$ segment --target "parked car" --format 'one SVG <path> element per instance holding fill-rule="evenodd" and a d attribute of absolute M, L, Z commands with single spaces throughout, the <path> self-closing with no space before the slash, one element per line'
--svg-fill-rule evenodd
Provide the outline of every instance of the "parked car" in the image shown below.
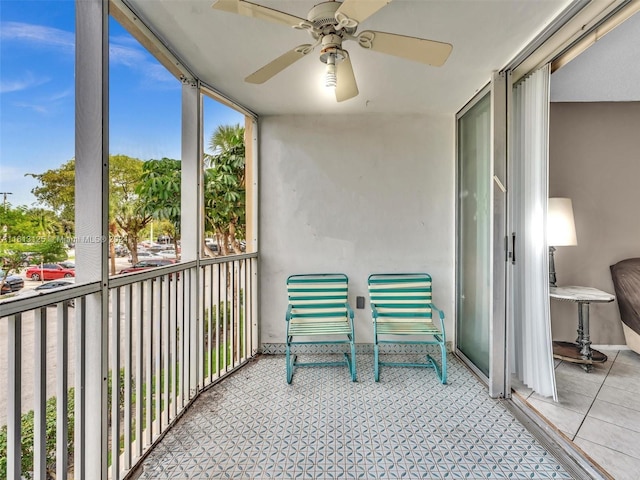
<path fill-rule="evenodd" d="M 217 252 L 218 250 L 217 240 L 210 238 L 206 238 L 205 240 L 205 244 L 208 248 L 214 252 Z"/>
<path fill-rule="evenodd" d="M 161 258 L 157 259 L 146 260 L 140 261 L 131 267 L 126 268 L 121 270 L 119 273 L 122 274 L 130 273 L 145 270 L 152 268 L 169 265 L 176 263 L 176 259 L 165 259 Z"/>
<path fill-rule="evenodd" d="M 177 257 L 176 251 L 172 249 L 166 249 L 168 250 L 163 250 L 159 252 L 158 251 L 158 255 L 164 258 L 176 259 Z"/>
<path fill-rule="evenodd" d="M 138 261 L 147 260 L 158 260 L 163 258 L 158 254 L 146 251 L 138 251 L 137 253 Z M 130 253 L 129 258 L 129 263 L 132 263 L 132 256 Z"/>
<path fill-rule="evenodd" d="M 65 268 L 58 264 L 50 263 L 46 263 L 42 265 L 34 265 L 27 268 L 25 275 L 26 277 L 36 281 L 41 280 L 51 280 L 63 278 L 75 277 L 75 270 L 71 268 Z"/>
<path fill-rule="evenodd" d="M 46 282 L 38 286 L 33 289 L 27 290 L 20 293 L 20 297 L 27 297 L 39 295 L 49 292 L 55 291 L 75 284 L 75 278 L 63 278 Z M 72 308 L 75 304 L 73 298 L 67 302 Z M 48 306 L 55 306 L 55 304 L 52 304 Z"/>
<path fill-rule="evenodd" d="M 6 294 L 19 291 L 24 287 L 24 281 L 21 277 L 16 275 L 12 275 L 6 276 L 6 272 L 0 269 L 0 282 L 5 279 L 4 285 L 2 287 L 0 294 Z"/>
<path fill-rule="evenodd" d="M 21 262 L 22 266 L 26 267 L 38 261 L 38 254 L 34 252 L 25 252 L 21 253 Z"/>
<path fill-rule="evenodd" d="M 75 269 L 75 263 L 70 261 L 65 261 L 61 262 L 58 262 L 58 265 L 62 266 L 64 268 Z"/>

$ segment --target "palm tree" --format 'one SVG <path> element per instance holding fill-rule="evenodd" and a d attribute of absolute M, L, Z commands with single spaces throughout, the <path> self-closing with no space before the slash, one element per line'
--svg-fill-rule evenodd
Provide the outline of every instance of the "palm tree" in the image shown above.
<path fill-rule="evenodd" d="M 245 129 L 238 124 L 234 125 L 222 125 L 218 126 L 211 136 L 209 142 L 209 148 L 213 153 L 213 155 L 205 155 L 205 160 L 211 160 L 220 155 L 226 155 L 242 146 L 243 158 L 244 156 L 244 139 Z"/>
<path fill-rule="evenodd" d="M 213 153 L 204 155 L 205 168 L 204 177 L 205 219 L 208 229 L 215 232 L 219 248 L 218 252 L 224 255 L 228 253 L 228 246 L 231 245 L 235 253 L 241 253 L 240 240 L 244 237 L 245 225 L 245 144 L 244 140 L 245 128 L 237 125 L 219 125 L 212 135 L 209 142 L 209 148 Z"/>

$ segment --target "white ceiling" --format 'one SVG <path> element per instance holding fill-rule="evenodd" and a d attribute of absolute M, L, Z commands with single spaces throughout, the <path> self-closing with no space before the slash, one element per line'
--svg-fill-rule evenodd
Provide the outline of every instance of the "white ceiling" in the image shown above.
<path fill-rule="evenodd" d="M 583 53 L 553 74 L 551 78 L 551 102 L 558 102 L 636 101 L 640 101 L 640 14 L 636 14 L 603 37 Z"/>
<path fill-rule="evenodd" d="M 443 67 L 433 67 L 362 49 L 356 42 L 345 42 L 345 47 L 350 53 L 360 93 L 357 97 L 338 104 L 321 85 L 325 66 L 317 59 L 317 50 L 261 85 L 246 84 L 243 80 L 246 76 L 297 45 L 310 42 L 308 33 L 260 20 L 211 9 L 213 0 L 126 0 L 131 7 L 193 71 L 202 80 L 230 98 L 259 114 L 365 113 L 370 112 L 418 113 L 426 112 L 452 114 L 459 110 L 490 78 L 492 71 L 500 69 L 561 11 L 569 4 L 568 0 L 395 0 L 362 23 L 357 31 L 371 29 L 453 43 L 453 52 Z M 317 0 L 253 0 L 253 2 L 304 18 Z"/>

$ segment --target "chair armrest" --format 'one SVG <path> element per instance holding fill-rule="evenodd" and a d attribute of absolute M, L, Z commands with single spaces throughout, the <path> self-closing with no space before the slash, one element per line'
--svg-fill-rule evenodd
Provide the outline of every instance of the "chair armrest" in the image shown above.
<path fill-rule="evenodd" d="M 345 306 L 349 316 L 353 321 L 354 318 L 354 312 L 349 303 L 345 303 Z"/>
<path fill-rule="evenodd" d="M 287 310 L 286 317 L 286 318 L 287 323 L 291 318 L 292 305 L 290 304 L 289 303 Z"/>
<path fill-rule="evenodd" d="M 440 320 L 444 320 L 445 316 L 444 312 L 440 309 L 434 304 L 433 303 L 429 305 L 432 309 L 438 312 Z"/>
<path fill-rule="evenodd" d="M 438 316 L 440 321 L 441 327 L 442 332 L 444 333 L 444 320 L 445 316 L 444 312 L 437 307 L 436 308 L 435 304 L 430 304 L 432 311 L 434 311 L 438 312 Z"/>
<path fill-rule="evenodd" d="M 379 313 L 375 304 L 371 303 L 372 317 L 373 320 L 377 319 L 379 315 Z"/>

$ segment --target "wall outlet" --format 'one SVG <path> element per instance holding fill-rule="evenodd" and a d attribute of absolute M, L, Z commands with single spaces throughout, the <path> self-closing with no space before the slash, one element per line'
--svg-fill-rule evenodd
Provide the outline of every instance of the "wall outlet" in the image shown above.
<path fill-rule="evenodd" d="M 364 309 L 365 305 L 365 298 L 362 296 L 357 296 L 356 299 L 356 308 L 359 309 Z"/>

